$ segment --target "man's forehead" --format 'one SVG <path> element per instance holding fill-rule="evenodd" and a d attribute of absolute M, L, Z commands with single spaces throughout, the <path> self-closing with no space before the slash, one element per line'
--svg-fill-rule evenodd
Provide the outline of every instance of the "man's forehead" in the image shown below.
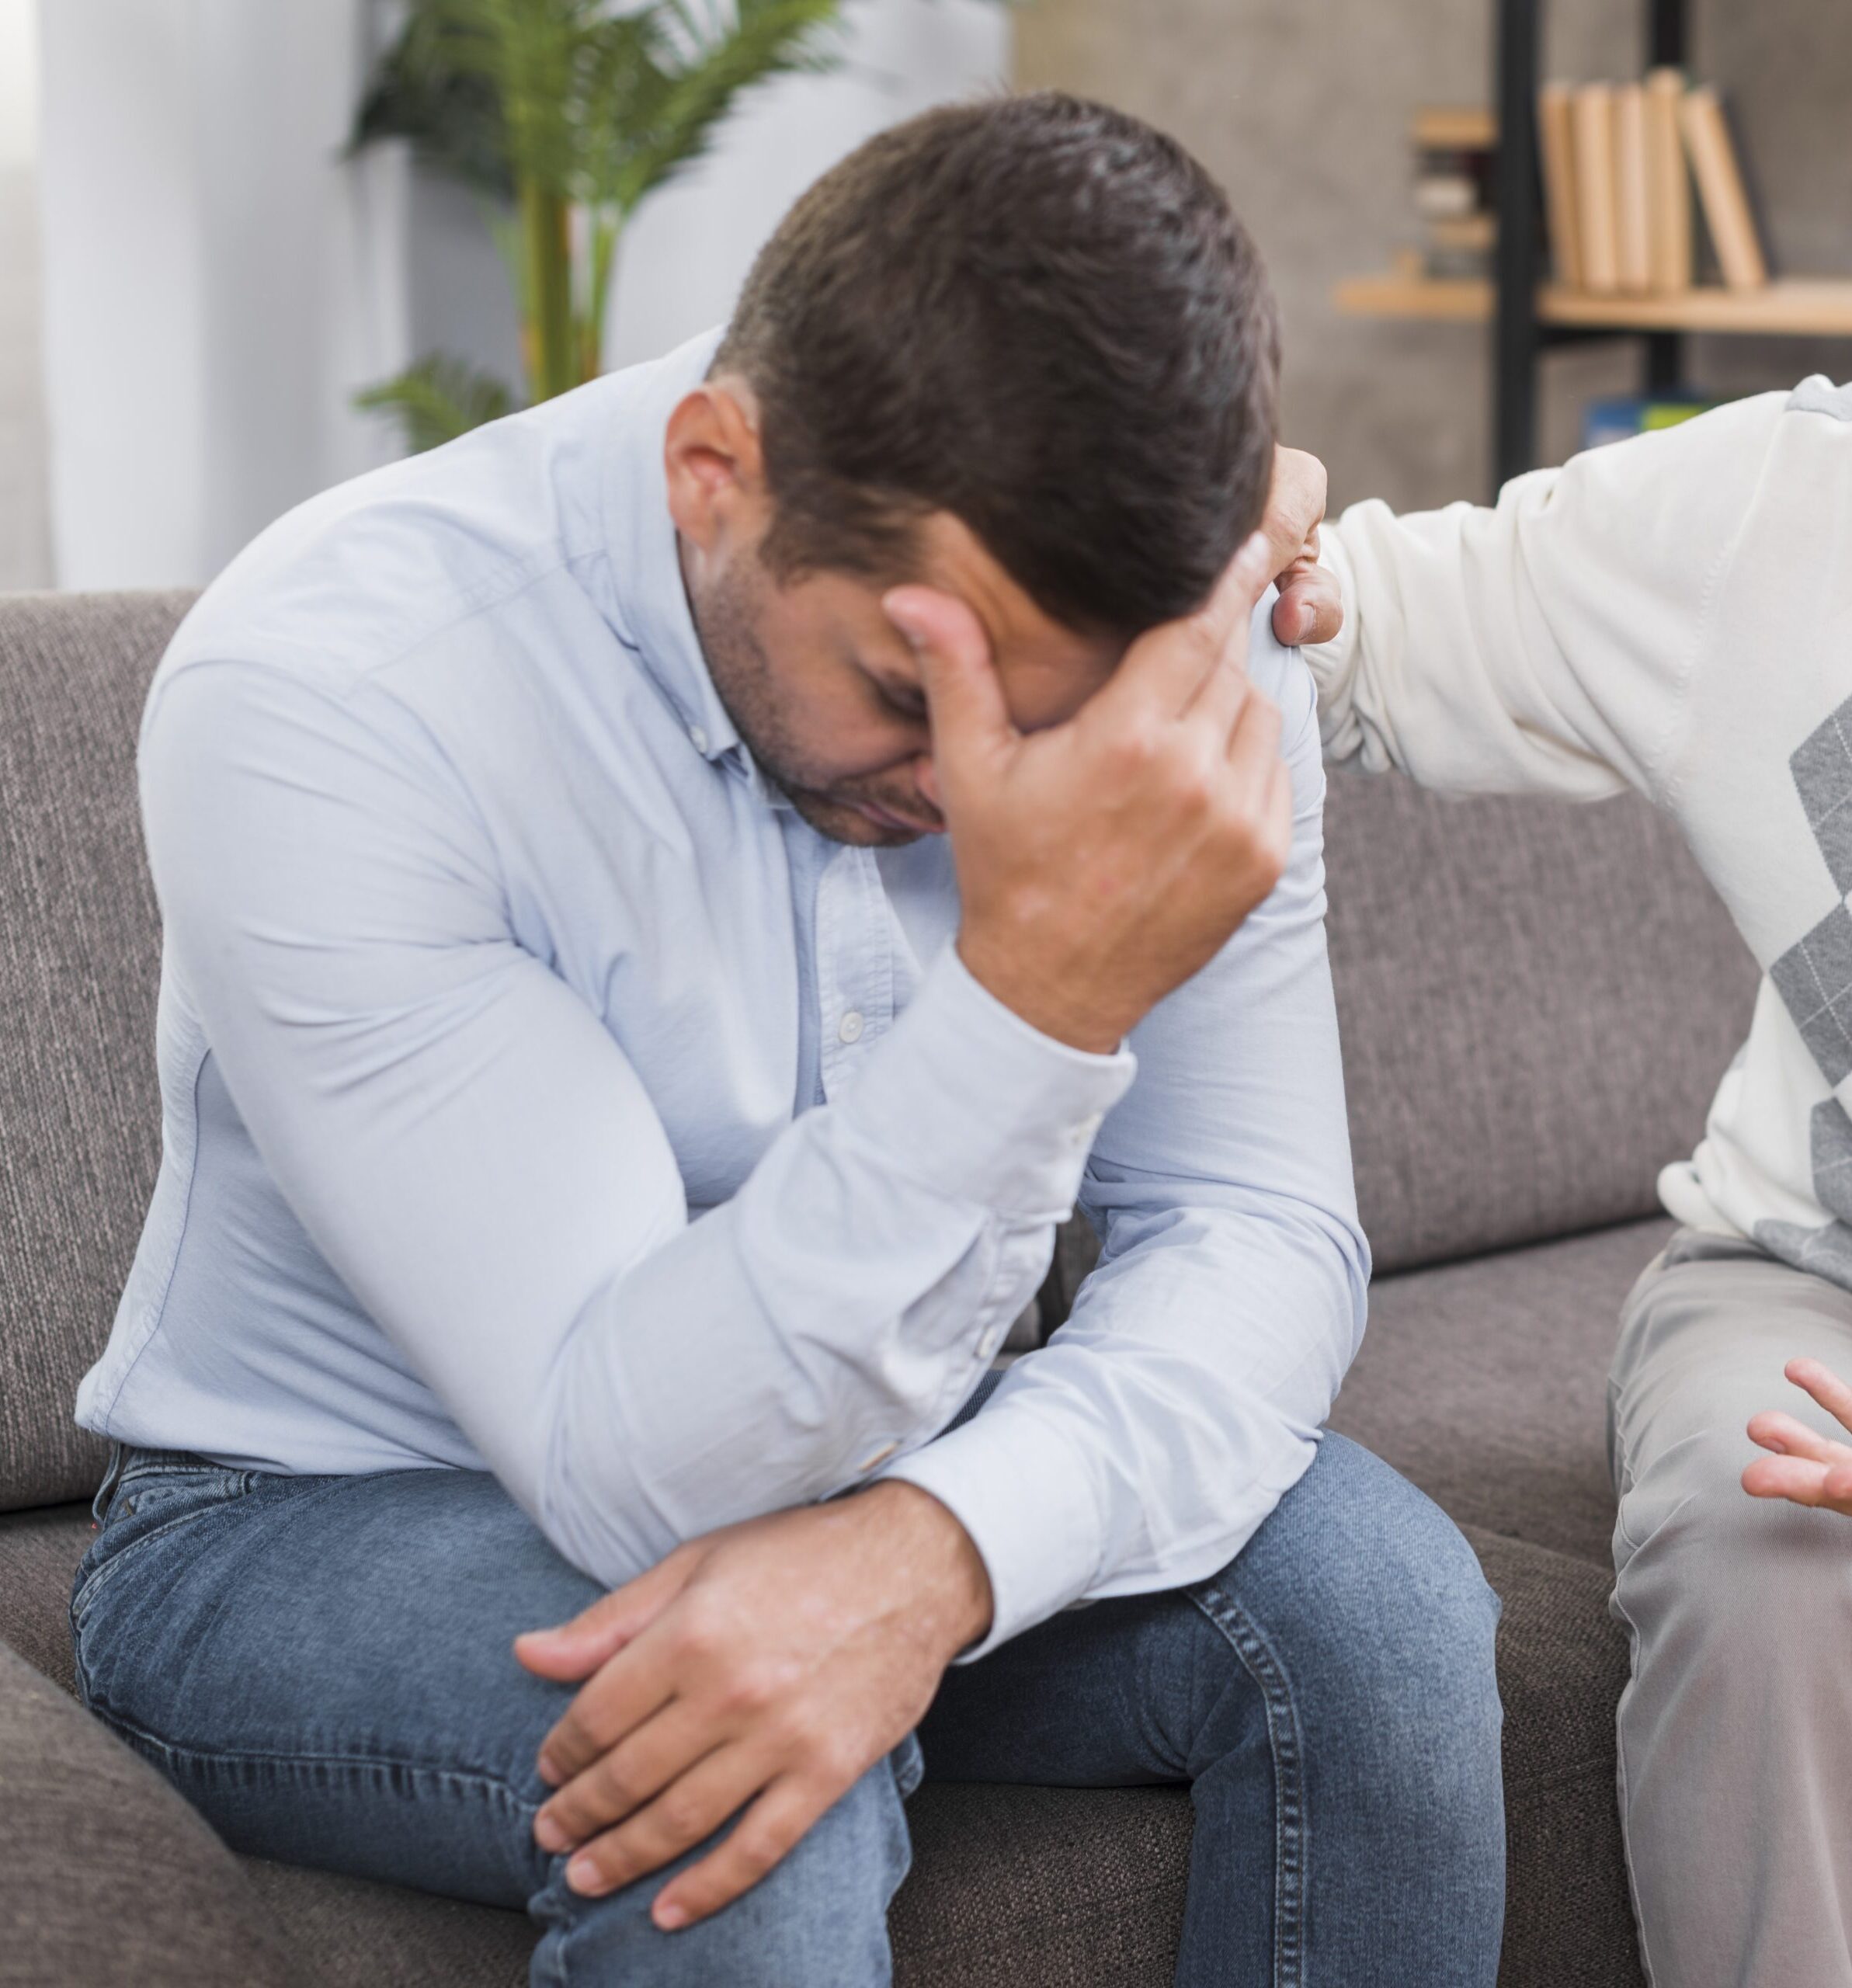
<path fill-rule="evenodd" d="M 958 596 L 970 606 L 985 628 L 1001 674 L 1010 678 L 1025 673 L 1096 683 L 1111 673 L 1124 648 L 1116 639 L 1075 631 L 1048 614 L 962 520 L 947 511 L 932 513 L 920 527 L 921 582 Z"/>

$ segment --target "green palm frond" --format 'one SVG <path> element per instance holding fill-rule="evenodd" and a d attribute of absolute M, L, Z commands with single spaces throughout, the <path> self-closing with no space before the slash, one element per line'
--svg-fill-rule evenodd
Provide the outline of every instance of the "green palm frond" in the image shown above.
<path fill-rule="evenodd" d="M 836 68 L 843 53 L 836 34 L 844 0 L 649 0 L 621 9 L 611 0 L 412 0 L 404 30 L 377 67 L 354 123 L 353 148 L 387 137 L 408 138 L 424 161 L 485 196 L 516 293 L 529 397 L 537 401 L 568 389 L 596 374 L 617 240 L 631 214 L 649 193 L 709 152 L 721 124 L 747 91 L 774 76 Z M 440 405 L 460 382 L 422 361 L 367 404 L 397 409 L 408 434 L 443 440 L 453 415 L 475 426 L 481 401 L 467 394 L 446 415 Z"/>
<path fill-rule="evenodd" d="M 384 139 L 408 139 L 418 156 L 435 170 L 499 201 L 511 199 L 514 190 L 501 102 L 492 78 L 478 68 L 461 67 L 450 59 L 434 14 L 422 9 L 415 12 L 398 40 L 379 58 L 357 111 L 347 148 L 350 154 Z"/>
<path fill-rule="evenodd" d="M 589 198 L 627 214 L 649 192 L 709 152 L 721 126 L 745 92 L 777 76 L 798 72 L 824 73 L 839 65 L 840 0 L 734 0 L 731 6 L 707 7 L 699 15 L 683 0 L 663 0 L 652 12 L 657 59 L 647 72 L 639 64 L 625 85 L 601 67 L 594 72 L 599 88 L 588 102 L 592 114 L 586 155 Z"/>
<path fill-rule="evenodd" d="M 510 412 L 513 401 L 503 381 L 447 355 L 428 354 L 395 377 L 356 394 L 354 405 L 361 409 L 387 415 L 396 421 L 409 450 L 415 454 L 437 447 Z"/>
<path fill-rule="evenodd" d="M 710 149 L 718 127 L 745 90 L 780 74 L 833 68 L 841 55 L 830 31 L 839 24 L 843 0 L 655 0 L 632 12 L 612 13 L 606 0 L 417 0 L 402 34 L 377 66 L 352 137 L 356 148 L 385 137 L 408 137 L 429 163 L 484 190 L 509 195 L 519 179 L 533 180 L 554 197 L 628 213 L 649 190 Z"/>

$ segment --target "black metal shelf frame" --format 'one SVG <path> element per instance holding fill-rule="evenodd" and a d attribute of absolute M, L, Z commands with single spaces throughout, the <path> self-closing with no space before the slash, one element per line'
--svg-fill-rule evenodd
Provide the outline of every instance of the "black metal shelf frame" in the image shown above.
<path fill-rule="evenodd" d="M 1646 393 L 1666 392 L 1682 383 L 1683 335 L 1675 331 L 1635 332 L 1545 326 L 1537 316 L 1536 294 L 1546 257 L 1541 229 L 1537 113 L 1543 0 L 1498 0 L 1494 63 L 1498 135 L 1495 185 L 1499 225 L 1495 264 L 1493 488 L 1535 464 L 1539 361 L 1548 346 L 1595 338 L 1631 337 L 1642 341 L 1642 386 Z M 1683 66 L 1687 58 L 1687 0 L 1646 0 L 1646 66 Z"/>

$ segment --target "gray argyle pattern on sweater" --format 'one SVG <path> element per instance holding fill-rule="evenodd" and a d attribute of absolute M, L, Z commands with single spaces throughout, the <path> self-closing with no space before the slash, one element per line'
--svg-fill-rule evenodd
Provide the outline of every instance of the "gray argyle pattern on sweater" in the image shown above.
<path fill-rule="evenodd" d="M 1813 375 L 1802 382 L 1785 404 L 1785 412 L 1821 413 L 1843 421 L 1852 421 L 1852 383 L 1837 387 L 1824 375 Z"/>
<path fill-rule="evenodd" d="M 1836 1089 L 1852 1071 L 1852 914 L 1845 901 L 1852 891 L 1852 699 L 1833 711 L 1793 752 L 1789 763 L 1797 793 L 1840 902 L 1771 966 L 1770 976 L 1823 1076 Z M 1769 1220 L 1756 1224 L 1756 1241 L 1784 1260 L 1852 1288 L 1852 1121 L 1836 1097 L 1817 1104 L 1810 1119 L 1810 1159 L 1816 1198 L 1833 1218 L 1819 1228 Z M 1816 413 L 1852 422 L 1852 385 L 1837 387 L 1822 375 L 1804 381 L 1785 404 L 1791 412 Z"/>

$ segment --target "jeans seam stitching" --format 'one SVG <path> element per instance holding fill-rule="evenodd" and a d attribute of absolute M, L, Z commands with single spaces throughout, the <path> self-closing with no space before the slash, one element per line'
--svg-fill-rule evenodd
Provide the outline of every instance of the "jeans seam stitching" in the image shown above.
<path fill-rule="evenodd" d="M 435 1765 L 401 1755 L 196 1747 L 167 1740 L 109 1708 L 105 1698 L 89 1700 L 92 1712 L 118 1733 L 178 1762 L 356 1768 L 401 1772 L 436 1783 L 458 1784 L 505 1797 L 517 1809 L 537 1813 L 540 1805 L 523 1796 L 506 1775 L 485 1769 Z"/>
<path fill-rule="evenodd" d="M 1308 1830 L 1304 1812 L 1302 1741 L 1286 1669 L 1254 1621 L 1233 1597 L 1211 1583 L 1187 1590 L 1190 1600 L 1228 1641 L 1259 1687 L 1267 1710 L 1269 1743 L 1275 1774 L 1276 1858 L 1273 1988 L 1304 1988 L 1304 1898 L 1308 1865 Z"/>

